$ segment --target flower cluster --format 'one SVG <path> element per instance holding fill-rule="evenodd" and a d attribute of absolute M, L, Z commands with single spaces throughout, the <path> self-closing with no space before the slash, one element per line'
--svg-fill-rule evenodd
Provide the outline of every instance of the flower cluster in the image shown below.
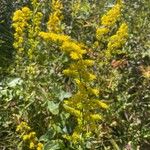
<path fill-rule="evenodd" d="M 70 39 L 70 37 L 66 35 L 62 34 L 58 34 L 51 32 L 50 33 L 44 32 L 40 32 L 39 35 L 40 37 L 44 39 L 44 40 L 48 42 L 49 41 L 51 41 L 57 43 L 57 42 L 60 43 L 67 41 L 71 40 Z"/>
<path fill-rule="evenodd" d="M 105 27 L 103 27 L 99 28 L 101 27 L 97 28 L 96 33 L 96 37 L 98 40 L 102 40 L 100 39 L 109 32 L 109 29 Z"/>
<path fill-rule="evenodd" d="M 125 43 L 128 36 L 128 27 L 126 23 L 122 23 L 116 33 L 116 34 L 113 35 L 109 37 L 107 35 L 113 34 L 112 33 L 112 28 L 115 24 L 120 18 L 121 14 L 122 2 L 122 0 L 118 0 L 116 4 L 104 15 L 102 16 L 101 21 L 101 26 L 96 29 L 96 37 L 98 41 L 96 41 L 95 43 L 97 42 L 97 46 L 96 47 L 100 46 L 99 42 L 104 43 L 105 47 L 102 48 L 106 49 L 104 53 L 106 59 L 109 59 L 114 53 L 114 55 L 122 53 L 120 50 Z M 114 28 L 113 31 L 114 33 Z"/>
<path fill-rule="evenodd" d="M 53 32 L 57 33 L 61 32 L 61 26 L 60 28 L 61 22 L 61 21 L 63 17 L 61 13 L 61 9 L 63 8 L 61 3 L 60 0 L 52 0 L 51 8 L 52 6 L 51 10 L 52 8 L 52 13 L 50 14 L 49 19 L 47 23 L 47 28 L 49 32 Z"/>
<path fill-rule="evenodd" d="M 36 138 L 36 133 L 32 131 L 31 130 L 30 126 L 25 122 L 21 122 L 17 127 L 16 131 L 19 132 L 20 132 L 20 138 L 27 144 L 30 149 L 37 150 L 43 150 L 43 144 L 39 142 L 38 141 L 37 136 Z"/>
<path fill-rule="evenodd" d="M 52 32 L 48 33 L 44 32 L 40 32 L 39 35 L 39 36 L 43 38 L 44 40 L 49 41 L 56 43 L 57 43 L 57 42 L 61 44 L 61 47 L 60 47 L 62 51 L 70 55 L 71 58 L 75 60 L 81 59 L 83 54 L 87 53 L 86 52 L 76 41 L 71 39 L 69 36 L 61 34 L 57 34 Z"/>
<path fill-rule="evenodd" d="M 68 52 L 71 58 L 74 60 L 82 59 L 82 55 L 86 53 L 86 50 L 82 49 L 83 48 L 74 41 L 69 40 L 71 41 L 66 41 L 62 43 L 61 49 L 65 52 Z"/>
<path fill-rule="evenodd" d="M 101 24 L 104 26 L 108 27 L 113 26 L 118 18 L 120 17 L 121 13 L 120 14 L 121 9 L 121 5 L 117 3 L 117 4 L 112 7 L 113 8 L 109 10 L 101 19 Z"/>
<path fill-rule="evenodd" d="M 28 42 L 29 46 L 28 53 L 29 60 L 33 61 L 34 57 L 35 57 L 34 53 L 36 53 L 37 47 L 37 46 L 39 42 L 37 39 L 37 35 L 38 35 L 41 29 L 41 22 L 43 15 L 41 12 L 35 12 L 37 13 L 32 13 L 32 17 L 31 24 L 28 29 Z"/>
<path fill-rule="evenodd" d="M 101 20 L 101 24 L 102 26 L 98 28 L 97 28 L 96 32 L 96 36 L 98 40 L 101 40 L 102 37 L 108 33 L 109 33 L 110 29 L 116 22 L 120 17 L 121 15 L 121 3 L 118 3 L 112 7 L 106 14 L 102 16 Z"/>
<path fill-rule="evenodd" d="M 17 10 L 13 15 L 13 19 L 12 17 L 13 22 L 12 26 L 14 27 L 15 31 L 15 32 L 14 36 L 15 40 L 14 44 L 13 44 L 16 49 L 20 52 L 21 52 L 25 49 L 23 49 L 23 44 L 25 33 L 24 34 L 25 29 L 29 26 L 28 21 L 30 18 L 31 14 L 31 10 L 27 7 L 23 7 L 21 10 Z"/>
<path fill-rule="evenodd" d="M 117 50 L 118 50 L 122 47 L 123 43 L 124 45 L 128 36 L 128 27 L 126 23 L 122 23 L 115 35 L 111 36 L 108 41 L 109 41 L 107 47 L 107 51 L 106 49 L 107 56 L 111 55 L 113 53 L 117 52 Z"/>
<path fill-rule="evenodd" d="M 96 122 L 101 120 L 102 118 L 100 111 L 102 108 L 107 109 L 108 105 L 105 103 L 98 100 L 99 94 L 99 88 L 93 86 L 96 79 L 96 74 L 95 76 L 93 68 L 95 61 L 87 58 L 86 57 L 87 49 L 85 45 L 80 43 L 68 36 L 63 34 L 58 33 L 58 30 L 52 30 L 53 28 L 46 32 L 41 32 L 40 31 L 39 36 L 47 42 L 50 42 L 58 44 L 62 52 L 67 54 L 68 55 L 70 59 L 70 63 L 69 67 L 64 70 L 63 71 L 64 75 L 73 78 L 73 81 L 76 86 L 76 91 L 73 95 L 72 97 L 67 100 L 64 100 L 64 105 L 65 110 L 76 117 L 78 124 L 74 131 L 72 135 L 65 135 L 64 137 L 71 141 L 76 142 L 82 139 L 87 132 L 86 127 L 90 128 L 93 132 L 96 128 Z M 49 27 L 53 27 L 53 22 L 48 21 Z"/>
<path fill-rule="evenodd" d="M 96 79 L 96 77 L 92 68 L 93 64 L 94 66 L 94 61 L 90 59 L 84 59 L 83 53 L 81 58 L 80 56 L 80 59 L 73 59 L 71 56 L 72 61 L 73 61 L 70 65 L 70 67 L 64 70 L 63 73 L 68 76 L 73 78 L 75 84 L 77 89 L 75 93 L 72 97 L 67 100 L 64 101 L 64 107 L 70 114 L 74 115 L 77 119 L 78 124 L 74 131 L 72 135 L 65 135 L 65 138 L 76 143 L 77 141 L 81 141 L 86 137 L 87 129 L 88 128 L 90 128 L 90 131 L 94 131 L 96 128 L 96 122 L 101 120 L 102 118 L 102 114 L 101 116 L 100 111 L 102 108 L 107 109 L 108 107 L 107 103 L 102 102 L 98 99 L 99 95 L 99 88 L 95 87 L 94 86 L 94 82 Z"/>
<path fill-rule="evenodd" d="M 35 1 L 32 1 L 33 10 L 31 10 L 27 7 L 23 7 L 21 10 L 17 10 L 14 14 L 12 20 L 13 18 L 13 22 L 12 26 L 13 26 L 15 30 L 14 39 L 15 37 L 14 43 L 14 47 L 18 50 L 16 56 L 16 64 L 19 68 L 20 66 L 20 64 L 25 63 L 29 65 L 25 67 L 27 68 L 21 68 L 25 71 L 27 71 L 27 73 L 30 77 L 32 75 L 30 74 L 35 74 L 35 70 L 34 72 L 36 66 L 32 64 L 36 64 L 35 62 L 37 55 L 36 55 L 38 48 L 37 50 L 38 43 L 39 45 L 39 40 L 37 39 L 37 35 L 38 35 L 41 29 L 41 24 L 42 16 L 43 16 L 41 12 L 39 12 L 36 8 L 38 4 L 38 2 L 34 0 Z M 34 10 L 35 8 L 36 10 L 36 11 Z M 31 66 L 30 64 L 31 63 Z"/>
<path fill-rule="evenodd" d="M 87 52 L 83 45 L 74 40 L 67 36 L 63 35 L 66 38 L 61 38 L 61 35 L 53 33 L 47 33 L 41 32 L 40 35 L 44 40 L 54 42 L 59 42 L 60 45 L 60 49 L 69 56 L 72 62 L 70 65 L 70 67 L 64 70 L 63 71 L 64 74 L 70 77 L 73 77 L 74 81 L 74 82 L 77 86 L 77 90 L 75 94 L 68 100 L 65 100 L 64 105 L 64 107 L 68 112 L 76 117 L 78 121 L 78 125 L 75 130 L 73 134 L 71 136 L 67 135 L 65 136 L 68 140 L 73 141 L 82 140 L 76 137 L 81 137 L 79 132 L 86 132 L 84 127 L 87 126 L 91 126 L 94 128 L 91 130 L 94 130 L 96 126 L 93 125 L 102 118 L 101 114 L 97 111 L 102 108 L 108 108 L 107 104 L 101 102 L 97 100 L 95 100 L 96 96 L 98 98 L 99 93 L 99 89 L 98 88 L 94 88 L 93 83 L 95 79 L 96 81 L 96 77 L 92 69 L 92 67 L 94 64 L 94 60 L 88 59 L 84 59 L 84 56 Z M 93 121 L 90 120 L 92 119 Z"/>

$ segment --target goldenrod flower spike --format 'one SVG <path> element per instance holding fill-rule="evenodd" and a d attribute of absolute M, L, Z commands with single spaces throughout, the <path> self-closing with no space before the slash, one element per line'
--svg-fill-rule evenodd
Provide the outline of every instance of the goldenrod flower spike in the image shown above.
<path fill-rule="evenodd" d="M 119 18 L 121 14 L 121 5 L 119 4 L 117 4 L 113 6 L 112 9 L 109 10 L 101 19 L 101 24 L 106 27 L 110 27 L 114 25 Z"/>
<path fill-rule="evenodd" d="M 48 32 L 60 33 L 62 31 L 61 28 L 61 21 L 63 17 L 62 14 L 61 9 L 63 8 L 62 4 L 60 0 L 52 0 L 52 4 L 51 6 L 52 12 L 49 16 L 49 21 L 48 19 L 47 26 Z"/>
<path fill-rule="evenodd" d="M 108 46 L 107 44 L 106 56 L 108 56 L 108 58 L 113 54 L 111 53 L 115 53 L 115 51 L 116 51 L 122 47 L 125 43 L 127 39 L 128 35 L 128 27 L 126 23 L 122 23 L 115 35 L 111 36 L 109 39 Z"/>
<path fill-rule="evenodd" d="M 119 19 L 121 15 L 121 10 L 122 4 L 121 0 L 119 0 L 107 13 L 103 15 L 100 21 L 101 25 L 101 27 L 98 27 L 96 31 L 96 37 L 98 41 L 99 39 L 99 42 L 102 38 L 103 37 L 110 32 L 111 26 L 112 28 Z"/>
<path fill-rule="evenodd" d="M 24 7 L 20 10 L 18 10 L 14 12 L 12 20 L 13 21 L 12 26 L 14 27 L 15 31 L 14 37 L 15 41 L 13 45 L 15 49 L 16 48 L 19 51 L 17 52 L 21 54 L 23 51 L 24 50 L 23 45 L 25 33 L 24 32 L 26 28 L 27 28 L 29 24 L 28 25 L 28 20 L 29 20 L 31 15 L 31 11 L 28 7 Z"/>
<path fill-rule="evenodd" d="M 21 122 L 17 127 L 16 131 L 20 134 L 20 137 L 25 143 L 29 148 L 30 149 L 39 150 L 43 150 L 43 144 L 39 142 L 38 141 L 36 135 L 36 133 L 32 131 L 31 130 L 31 129 L 27 123 L 25 122 Z"/>
<path fill-rule="evenodd" d="M 84 133 L 83 129 L 87 127 L 85 126 L 92 126 L 91 130 L 94 131 L 96 128 L 96 122 L 101 120 L 102 116 L 97 111 L 105 107 L 105 109 L 108 108 L 105 104 L 101 103 L 101 107 L 98 105 L 96 105 L 96 102 L 92 100 L 96 98 L 99 96 L 99 88 L 98 90 L 95 86 L 94 88 L 94 83 L 97 78 L 94 72 L 93 68 L 95 61 L 90 59 L 85 59 L 87 51 L 87 47 L 80 43 L 72 39 L 68 36 L 63 34 L 59 31 L 60 27 L 61 26 L 57 26 L 60 22 L 58 15 L 61 12 L 56 9 L 59 7 L 55 7 L 57 8 L 54 8 L 52 13 L 49 18 L 49 20 L 47 24 L 48 32 L 41 32 L 40 31 L 39 36 L 47 42 L 51 42 L 54 43 L 59 44 L 60 49 L 62 52 L 67 54 L 70 59 L 70 66 L 67 68 L 63 70 L 64 75 L 66 75 L 69 77 L 73 78 L 73 80 L 76 85 L 76 92 L 69 99 L 64 101 L 64 105 L 65 110 L 76 117 L 78 123 L 72 135 L 66 135 L 65 137 L 75 143 L 79 140 L 81 140 Z M 108 33 L 109 29 L 104 29 L 104 30 L 102 34 Z M 52 4 L 61 2 L 59 0 L 57 1 L 53 0 Z"/>

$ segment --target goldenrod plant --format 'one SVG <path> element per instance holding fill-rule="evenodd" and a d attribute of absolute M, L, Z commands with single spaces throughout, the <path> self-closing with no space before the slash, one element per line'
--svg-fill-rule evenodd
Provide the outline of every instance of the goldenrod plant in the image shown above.
<path fill-rule="evenodd" d="M 37 136 L 36 138 L 36 133 L 32 131 L 30 127 L 29 127 L 27 123 L 22 121 L 17 127 L 16 131 L 20 133 L 20 137 L 23 141 L 28 148 L 29 146 L 29 149 L 38 150 L 42 150 L 43 148 L 43 144 L 39 142 L 38 141 Z"/>
<path fill-rule="evenodd" d="M 36 80 L 30 76 L 34 76 L 37 73 L 39 64 L 38 59 L 38 53 L 37 49 L 40 42 L 40 36 L 43 41 L 51 49 L 54 44 L 57 53 L 65 55 L 67 59 L 67 63 L 68 68 L 62 70 L 62 73 L 71 79 L 72 84 L 74 84 L 75 88 L 72 92 L 72 96 L 68 99 L 63 99 L 63 106 L 64 110 L 75 117 L 77 124 L 74 128 L 71 134 L 66 132 L 62 133 L 62 137 L 68 141 L 73 144 L 79 144 L 82 148 L 86 145 L 84 143 L 91 137 L 96 136 L 97 126 L 99 124 L 104 120 L 102 112 L 103 108 L 107 110 L 109 108 L 108 104 L 99 98 L 100 87 L 96 86 L 97 78 L 94 69 L 95 61 L 88 56 L 88 46 L 65 34 L 61 27 L 61 23 L 63 18 L 62 11 L 63 7 L 60 0 L 52 0 L 51 5 L 52 11 L 48 18 L 47 27 L 46 31 L 41 31 L 40 24 L 42 13 L 34 10 L 36 6 L 36 2 L 32 2 L 33 8 L 32 12 L 28 7 L 23 7 L 22 10 L 17 10 L 14 14 L 13 20 L 14 22 L 13 26 L 17 28 L 15 28 L 16 33 L 20 34 L 21 42 L 17 38 L 16 41 L 18 50 L 20 54 L 15 55 L 20 56 L 22 59 L 25 54 L 28 60 L 26 66 L 27 72 L 25 72 L 25 78 L 30 80 Z M 108 31 L 104 33 L 107 34 L 112 27 L 120 16 L 121 12 L 120 4 L 117 3 L 107 14 L 102 17 L 101 21 L 104 28 L 102 29 L 97 29 L 97 37 L 99 37 L 100 31 L 105 29 Z M 105 52 L 106 53 L 110 52 L 110 55 L 113 55 L 113 51 L 122 46 L 125 42 L 127 28 L 125 23 L 118 29 L 117 33 L 109 38 L 108 46 Z M 21 23 L 22 18 L 26 21 L 25 25 L 23 24 L 22 32 L 18 33 L 18 27 L 14 24 Z M 20 19 L 16 20 L 16 16 L 20 18 L 22 15 L 15 15 L 19 12 L 24 16 Z M 26 96 L 30 102 L 30 95 L 26 94 Z M 31 86 L 25 89 L 30 90 Z M 32 86 L 32 89 L 36 90 L 36 86 L 34 89 Z M 106 54 L 106 57 L 109 57 L 108 54 Z M 29 48 L 25 49 L 27 45 Z M 34 97 L 36 96 L 34 91 Z M 51 43 L 51 45 L 48 44 Z"/>
<path fill-rule="evenodd" d="M 8 69 L 6 77 L 0 83 L 0 111 L 3 115 L 0 118 L 0 140 L 0 149 L 37 150 L 112 150 L 139 149 L 144 147 L 143 143 L 148 143 L 149 136 L 148 125 L 148 108 L 148 99 L 149 75 L 149 64 L 140 61 L 135 65 L 137 56 L 131 55 L 132 51 L 130 39 L 133 39 L 131 22 L 129 20 L 128 7 L 125 1 L 119 0 L 113 1 L 95 0 L 91 1 L 85 0 L 34 0 L 26 1 L 18 0 L 12 4 L 17 6 L 12 15 L 12 22 L 11 26 L 13 31 L 14 60 Z"/>

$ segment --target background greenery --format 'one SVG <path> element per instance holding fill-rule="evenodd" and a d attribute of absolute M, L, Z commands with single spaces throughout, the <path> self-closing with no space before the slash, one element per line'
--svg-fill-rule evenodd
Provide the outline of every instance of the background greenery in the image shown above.
<path fill-rule="evenodd" d="M 44 61 L 45 68 L 40 68 L 40 71 L 35 78 L 25 77 L 23 80 L 16 75 L 12 74 L 10 67 L 14 61 L 15 51 L 12 46 L 13 42 L 13 30 L 11 26 L 12 13 L 19 8 L 26 5 L 30 6 L 30 1 L 13 1 L 1 0 L 0 19 L 0 92 L 0 149 L 8 149 L 12 150 L 17 149 L 21 149 L 19 145 L 20 141 L 15 131 L 20 117 L 26 118 L 29 122 L 31 126 L 36 132 L 41 141 L 46 142 L 45 149 L 49 150 L 66 149 L 81 149 L 79 145 L 73 145 L 62 138 L 65 126 L 68 132 L 72 132 L 75 125 L 74 117 L 69 117 L 67 113 L 63 112 L 61 104 L 62 100 L 71 96 L 70 90 L 73 88 L 70 80 L 62 75 L 60 70 L 67 65 L 65 60 L 60 54 L 56 53 L 52 56 L 47 64 Z M 106 114 L 106 119 L 101 123 L 106 129 L 105 137 L 104 135 L 101 139 L 101 132 L 95 140 L 88 141 L 85 144 L 84 149 L 120 149 L 126 148 L 136 150 L 139 146 L 141 150 L 147 150 L 150 146 L 150 93 L 150 79 L 143 76 L 143 72 L 150 64 L 150 10 L 149 12 L 150 4 L 147 0 L 129 0 L 131 1 L 126 0 L 124 3 L 123 17 L 129 26 L 129 38 L 124 48 L 127 51 L 126 62 L 125 66 L 119 65 L 111 68 L 106 68 L 100 72 L 101 77 L 102 91 L 103 91 L 102 98 L 111 100 L 111 107 Z M 65 33 L 78 40 L 85 43 L 89 46 L 95 41 L 95 28 L 100 16 L 113 5 L 114 1 L 94 0 L 88 1 L 84 0 L 80 9 L 73 12 L 71 10 L 71 5 L 74 1 L 63 0 L 64 8 L 63 13 L 64 17 L 63 24 L 65 27 Z M 51 11 L 47 3 L 51 1 L 43 1 L 43 7 L 44 20 L 48 20 L 48 12 Z M 105 83 L 106 77 L 112 78 L 112 85 L 110 89 Z M 24 97 L 30 97 L 30 102 L 23 101 Z M 110 142 L 108 139 L 114 139 Z M 45 60 L 49 60 L 46 56 Z M 65 88 L 69 88 L 67 92 Z M 53 102 L 49 100 L 53 98 Z M 57 121 L 61 119 L 61 123 Z"/>

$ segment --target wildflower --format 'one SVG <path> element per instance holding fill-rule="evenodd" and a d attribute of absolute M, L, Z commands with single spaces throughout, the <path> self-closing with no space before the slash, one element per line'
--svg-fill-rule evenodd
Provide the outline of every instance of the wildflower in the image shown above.
<path fill-rule="evenodd" d="M 27 123 L 22 121 L 18 126 L 17 125 L 16 131 L 21 131 L 25 130 L 29 131 L 31 129 L 28 125 Z"/>
<path fill-rule="evenodd" d="M 31 14 L 31 10 L 27 7 L 23 7 L 22 10 L 22 12 L 25 18 L 29 19 Z"/>
<path fill-rule="evenodd" d="M 36 8 L 37 7 L 39 3 L 38 4 L 38 0 L 31 0 L 31 3 L 34 8 Z"/>
<path fill-rule="evenodd" d="M 13 22 L 12 26 L 13 26 L 15 30 L 15 34 L 14 35 L 15 41 L 13 45 L 15 49 L 16 48 L 18 51 L 18 53 L 19 55 L 23 53 L 24 48 L 23 47 L 24 38 L 25 34 L 24 32 L 25 30 L 28 26 L 28 20 L 30 19 L 31 13 L 30 9 L 27 7 L 23 7 L 22 10 L 18 10 L 14 12 L 12 20 Z"/>
<path fill-rule="evenodd" d="M 116 34 L 110 37 L 108 45 L 108 49 L 112 50 L 113 49 L 117 49 L 121 47 L 125 42 L 126 40 L 125 39 L 127 38 L 128 34 L 127 35 L 128 29 L 127 24 L 123 23 L 118 30 Z"/>
<path fill-rule="evenodd" d="M 75 52 L 71 52 L 70 55 L 70 56 L 73 60 L 77 60 L 82 58 L 82 55 Z"/>
<path fill-rule="evenodd" d="M 107 104 L 99 100 L 95 100 L 96 104 L 98 104 L 99 107 L 106 109 L 110 108 L 109 107 Z"/>
<path fill-rule="evenodd" d="M 77 78 L 75 78 L 74 81 L 79 85 L 81 83 L 79 79 Z"/>
<path fill-rule="evenodd" d="M 61 4 L 60 0 L 52 0 L 52 6 L 51 4 L 52 8 L 52 14 L 49 15 L 49 19 L 47 23 L 47 28 L 49 32 L 59 33 L 61 32 L 61 28 L 60 24 L 61 26 L 61 21 L 63 17 L 62 16 L 61 10 L 62 8 L 62 2 Z"/>
<path fill-rule="evenodd" d="M 81 116 L 80 117 L 82 116 L 80 115 L 82 115 L 80 111 L 68 106 L 64 104 L 65 105 L 63 105 L 66 110 L 72 114 L 73 114 L 77 117 Z"/>
<path fill-rule="evenodd" d="M 30 142 L 29 148 L 32 149 L 36 148 L 35 147 L 35 144 L 32 142 Z"/>
<path fill-rule="evenodd" d="M 32 33 L 33 31 L 33 35 L 36 35 L 37 36 L 41 29 L 40 28 L 41 22 L 43 15 L 41 12 L 36 12 L 38 13 L 34 14 L 32 22 L 34 24 L 34 28 L 30 28 L 29 32 L 31 35 Z M 30 36 L 30 35 L 29 34 L 29 36 Z M 31 32 L 31 33 L 30 33 L 30 32 Z"/>
<path fill-rule="evenodd" d="M 96 79 L 96 76 L 93 74 L 89 73 L 88 76 L 89 74 L 89 80 L 92 81 Z"/>
<path fill-rule="evenodd" d="M 121 5 L 119 4 L 117 4 L 109 10 L 101 19 L 101 24 L 104 26 L 108 27 L 113 26 L 119 17 L 120 17 L 121 13 Z"/>
<path fill-rule="evenodd" d="M 95 61 L 90 59 L 84 59 L 83 62 L 86 66 L 93 66 Z"/>
<path fill-rule="evenodd" d="M 79 132 L 78 134 L 75 130 L 72 135 L 72 140 L 75 144 L 80 138 Z"/>
<path fill-rule="evenodd" d="M 90 115 L 91 118 L 96 121 L 101 120 L 102 120 L 102 116 L 98 114 L 97 114 Z"/>
<path fill-rule="evenodd" d="M 40 37 L 47 41 L 50 40 L 48 41 L 56 42 L 60 42 L 61 43 L 66 41 L 70 39 L 70 37 L 62 34 L 51 33 L 41 32 L 39 34 Z"/>
<path fill-rule="evenodd" d="M 27 146 L 31 149 L 34 149 L 38 146 L 37 141 L 36 133 L 32 131 L 30 132 L 29 132 L 31 129 L 27 123 L 25 122 L 21 122 L 19 126 L 18 124 L 16 131 L 19 131 L 21 135 L 20 138 L 22 138 L 22 140 L 28 144 L 30 144 Z M 39 146 L 40 147 L 42 147 L 40 143 Z"/>
<path fill-rule="evenodd" d="M 79 73 L 75 70 L 65 69 L 64 71 L 63 69 L 63 74 L 67 75 L 68 76 L 77 76 L 78 74 Z"/>
<path fill-rule="evenodd" d="M 19 21 L 23 19 L 23 14 L 21 10 L 17 10 L 14 14 L 12 20 L 14 22 L 15 22 Z"/>
<path fill-rule="evenodd" d="M 103 104 L 102 106 L 102 103 L 100 108 L 100 104 L 96 105 L 96 101 L 93 101 L 93 97 L 98 97 L 99 93 L 99 89 L 93 87 L 94 83 L 94 80 L 96 80 L 96 75 L 92 72 L 95 72 L 93 70 L 94 60 L 89 59 L 87 58 L 86 60 L 87 47 L 83 44 L 78 42 L 63 34 L 61 34 L 61 29 L 59 25 L 61 20 L 59 15 L 60 11 L 58 11 L 58 6 L 55 10 L 52 5 L 52 13 L 49 17 L 49 20 L 47 24 L 48 32 L 39 32 L 39 36 L 47 42 L 57 43 L 61 51 L 68 55 L 71 61 L 69 67 L 63 70 L 63 74 L 69 77 L 73 78 L 76 84 L 76 90 L 74 94 L 67 100 L 64 100 L 64 102 L 63 106 L 65 110 L 76 117 L 77 121 L 77 126 L 78 132 L 76 129 L 74 131 L 72 135 L 65 135 L 65 138 L 74 142 L 83 139 L 80 136 L 79 131 L 83 132 L 83 125 L 88 126 L 89 122 L 91 122 L 93 128 L 92 130 L 96 129 L 96 125 L 95 122 L 96 120 L 100 120 L 102 119 L 101 115 L 96 113 L 97 109 L 104 107 L 106 108 L 107 106 Z M 109 28 L 105 27 L 105 25 L 103 25 L 103 30 L 101 27 L 101 31 L 97 31 L 99 35 L 100 36 L 105 34 L 109 32 Z M 58 1 L 56 0 L 57 1 L 52 1 L 52 3 L 58 2 L 59 4 L 59 0 Z M 93 114 L 95 115 L 91 114 L 91 109 Z M 91 116 L 92 120 L 89 119 Z"/>
<path fill-rule="evenodd" d="M 105 27 L 101 28 L 98 28 L 96 31 L 96 37 L 99 41 L 101 39 L 103 35 L 107 34 L 109 31 L 109 29 Z"/>
<path fill-rule="evenodd" d="M 96 96 L 100 95 L 99 94 L 99 89 L 90 89 L 90 92 Z"/>
<path fill-rule="evenodd" d="M 30 132 L 28 136 L 29 136 L 30 139 L 32 139 L 36 137 L 36 133 L 34 132 Z"/>
<path fill-rule="evenodd" d="M 72 41 L 65 41 L 62 45 L 61 47 L 63 51 L 68 52 L 72 52 L 72 51 L 82 55 L 83 54 L 87 53 L 86 52 L 86 51 L 82 49 L 79 45 Z"/>
<path fill-rule="evenodd" d="M 43 144 L 42 143 L 38 143 L 37 148 L 37 150 L 43 150 Z"/>
<path fill-rule="evenodd" d="M 30 140 L 29 135 L 23 135 L 22 139 L 24 140 L 22 141 L 27 141 L 29 138 Z"/>

